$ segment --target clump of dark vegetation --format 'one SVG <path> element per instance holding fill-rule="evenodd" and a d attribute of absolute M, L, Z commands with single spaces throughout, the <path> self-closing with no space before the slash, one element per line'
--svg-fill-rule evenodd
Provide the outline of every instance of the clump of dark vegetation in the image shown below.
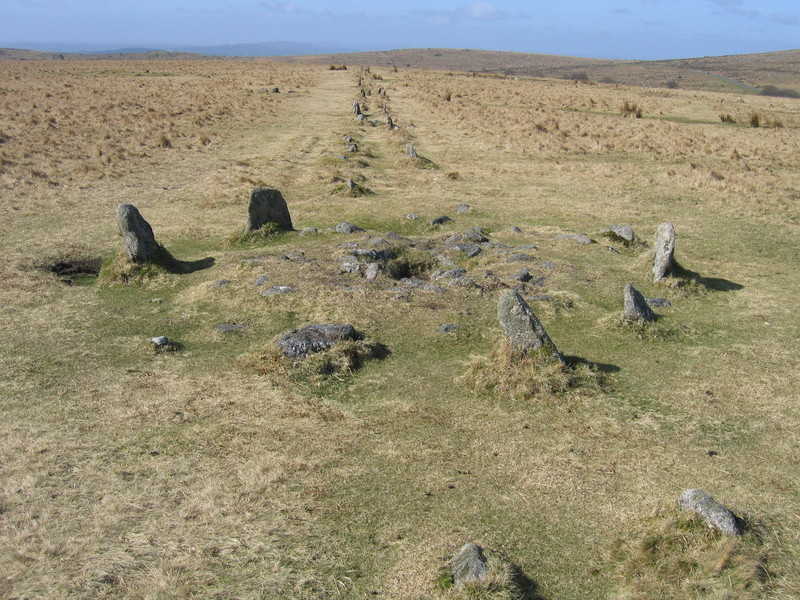
<path fill-rule="evenodd" d="M 641 108 L 636 103 L 626 100 L 621 104 L 620 111 L 623 117 L 629 117 L 642 118 L 643 113 Z"/>
<path fill-rule="evenodd" d="M 278 223 L 272 222 L 266 222 L 263 226 L 256 230 L 252 231 L 243 231 L 232 234 L 225 241 L 226 247 L 235 247 L 256 245 L 274 241 L 279 237 L 287 233 Z"/>
<path fill-rule="evenodd" d="M 750 120 L 749 120 L 751 128 L 759 128 L 761 125 L 761 116 L 757 113 L 752 113 L 750 116 Z"/>
<path fill-rule="evenodd" d="M 329 66 L 329 70 L 334 71 L 342 71 L 347 70 L 347 66 L 344 64 L 338 65 L 332 64 Z"/>
<path fill-rule="evenodd" d="M 764 96 L 791 98 L 800 98 L 800 92 L 793 89 L 785 88 L 780 88 L 772 85 L 768 85 L 763 87 L 759 93 Z"/>
<path fill-rule="evenodd" d="M 33 267 L 38 270 L 53 273 L 63 283 L 67 285 L 83 284 L 93 282 L 100 272 L 103 260 L 84 250 L 72 250 L 42 259 L 34 261 Z"/>
<path fill-rule="evenodd" d="M 729 124 L 736 124 L 736 120 L 732 115 L 727 113 L 719 114 L 719 118 L 722 123 Z"/>
<path fill-rule="evenodd" d="M 618 596 L 636 600 L 659 598 L 735 598 L 739 600 L 762 598 L 767 591 L 768 573 L 766 566 L 766 551 L 755 532 L 747 530 L 743 536 L 726 536 L 708 527 L 696 515 L 671 508 L 662 510 L 642 523 L 634 535 L 619 539 L 613 544 L 610 557 L 615 566 L 619 592 Z"/>

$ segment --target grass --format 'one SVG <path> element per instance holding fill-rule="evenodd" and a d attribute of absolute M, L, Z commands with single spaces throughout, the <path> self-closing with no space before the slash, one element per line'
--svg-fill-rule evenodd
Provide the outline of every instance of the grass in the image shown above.
<path fill-rule="evenodd" d="M 782 600 L 800 595 L 799 495 L 794 456 L 800 415 L 796 409 L 798 328 L 792 308 L 800 287 L 793 265 L 798 244 L 796 108 L 790 100 L 678 90 L 647 90 L 559 81 L 476 77 L 376 68 L 370 74 L 299 65 L 261 61 L 137 63 L 135 70 L 178 74 L 132 78 L 126 62 L 0 63 L 4 78 L 0 186 L 4 284 L 0 290 L 2 458 L 0 539 L 12 552 L 0 553 L 0 596 L 71 598 L 237 597 L 242 598 L 455 598 L 488 590 L 449 590 L 439 571 L 464 541 L 475 540 L 502 560 L 493 597 L 592 599 L 615 597 L 755 597 Z M 109 257 L 118 246 L 113 211 L 120 201 L 135 201 L 175 260 L 207 267 L 158 273 L 136 285 L 65 285 L 45 267 L 63 258 Z M 498 341 L 496 297 L 523 265 L 535 278 L 521 291 L 572 368 L 518 365 Z M 349 345 L 299 365 L 265 360 L 277 335 L 307 323 L 349 322 L 392 354 L 364 361 L 370 348 Z M 225 243 L 245 220 L 251 179 L 283 190 L 296 227 L 328 228 L 345 219 L 368 230 L 361 234 L 282 235 Z M 614 223 L 629 223 L 648 244 L 661 221 L 675 221 L 684 286 L 652 284 L 648 248 L 605 241 L 583 247 L 557 238 L 563 232 L 597 232 Z M 734 547 L 667 507 L 687 486 L 707 488 L 755 525 Z M 477 226 L 487 229 L 492 243 L 473 259 L 451 255 L 477 285 L 469 288 L 428 280 L 447 236 Z M 374 282 L 339 272 L 339 257 L 393 230 L 412 242 Z M 362 168 L 376 196 L 329 195 L 331 180 L 344 165 L 324 161 L 342 152 L 342 136 L 355 134 L 374 157 Z M 356 126 L 349 111 L 359 74 L 373 91 L 385 87 L 396 121 L 411 131 Z M 624 284 L 672 302 L 647 329 L 619 325 Z M 406 133 L 443 168 L 417 169 L 399 153 Z M 753 112 L 783 121 L 786 129 L 722 125 L 719 113 L 745 124 Z M 161 334 L 182 344 L 178 352 L 154 353 L 146 340 Z M 625 100 L 645 107 L 648 119 L 622 119 L 617 109 Z M 246 93 L 272 85 L 309 91 L 301 95 Z M 409 288 L 390 274 L 416 276 L 436 288 Z M 258 292 L 274 284 L 294 287 L 292 294 L 263 297 Z M 447 213 L 455 222 L 435 229 L 426 222 Z M 245 325 L 228 335 L 214 329 L 220 322 Z M 517 251 L 531 256 L 524 264 L 507 260 Z M 460 202 L 474 207 L 467 215 L 454 212 Z M 457 324 L 455 333 L 439 333 L 443 323 Z M 158 147 L 161 134 L 172 140 L 172 149 Z"/>

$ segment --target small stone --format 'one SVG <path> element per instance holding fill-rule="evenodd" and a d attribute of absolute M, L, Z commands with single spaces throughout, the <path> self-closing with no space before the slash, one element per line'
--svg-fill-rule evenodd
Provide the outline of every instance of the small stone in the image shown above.
<path fill-rule="evenodd" d="M 365 274 L 364 275 L 366 280 L 370 281 L 374 281 L 378 276 L 380 272 L 380 264 L 372 262 L 368 264 L 365 270 Z"/>
<path fill-rule="evenodd" d="M 541 263 L 542 268 L 549 270 L 551 270 L 555 269 L 557 265 L 554 262 L 550 261 L 545 261 Z"/>
<path fill-rule="evenodd" d="M 515 280 L 525 283 L 530 281 L 533 277 L 528 269 L 522 269 L 515 274 L 514 277 Z"/>
<path fill-rule="evenodd" d="M 466 543 L 451 560 L 451 568 L 455 587 L 458 588 L 462 587 L 466 584 L 472 584 L 479 583 L 485 580 L 488 574 L 488 562 L 481 547 L 473 543 Z"/>
<path fill-rule="evenodd" d="M 347 146 L 347 151 L 351 153 L 355 153 L 358 152 L 359 148 L 357 144 L 353 143 Z"/>
<path fill-rule="evenodd" d="M 478 243 L 482 243 L 489 242 L 489 239 L 486 235 L 482 228 L 477 226 L 471 228 L 463 233 L 463 240 Z"/>
<path fill-rule="evenodd" d="M 456 332 L 458 328 L 458 325 L 449 323 L 445 324 L 439 325 L 438 332 L 441 333 L 447 334 Z"/>
<path fill-rule="evenodd" d="M 215 330 L 219 333 L 225 334 L 243 330 L 245 329 L 245 325 L 236 323 L 222 323 L 215 326 Z"/>
<path fill-rule="evenodd" d="M 447 216 L 441 216 L 431 220 L 430 223 L 432 225 L 441 225 L 452 222 L 451 218 Z"/>
<path fill-rule="evenodd" d="M 120 204 L 117 209 L 117 219 L 119 231 L 123 238 L 123 250 L 130 261 L 136 263 L 144 263 L 153 261 L 157 259 L 161 251 L 160 247 L 156 241 L 151 226 L 143 217 L 135 206 L 131 204 Z"/>
<path fill-rule="evenodd" d="M 280 93 L 280 91 L 278 87 L 274 87 L 269 91 L 272 93 Z"/>
<path fill-rule="evenodd" d="M 257 187 L 251 191 L 248 215 L 247 231 L 256 231 L 269 222 L 275 223 L 280 229 L 291 231 L 293 227 L 287 204 L 280 191 L 271 188 Z"/>
<path fill-rule="evenodd" d="M 366 116 L 363 114 L 359 114 L 356 116 L 356 120 L 358 121 L 362 121 L 366 120 Z"/>
<path fill-rule="evenodd" d="M 471 211 L 471 207 L 469 204 L 461 203 L 463 204 L 458 204 L 455 208 L 456 213 L 461 214 L 465 214 Z"/>
<path fill-rule="evenodd" d="M 415 213 L 409 213 L 405 215 L 405 218 L 408 220 L 415 220 L 419 219 L 419 215 L 418 215 Z"/>
<path fill-rule="evenodd" d="M 435 280 L 444 279 L 460 279 L 466 275 L 466 270 L 462 268 L 457 268 L 444 271 L 436 271 L 431 274 L 431 278 Z"/>
<path fill-rule="evenodd" d="M 512 226 L 509 230 L 513 233 L 523 233 L 523 231 L 520 227 L 516 226 Z"/>
<path fill-rule="evenodd" d="M 261 286 L 265 284 L 265 283 L 269 281 L 269 277 L 266 275 L 261 275 L 256 278 L 254 285 L 257 286 Z"/>
<path fill-rule="evenodd" d="M 722 534 L 736 536 L 741 535 L 742 531 L 739 520 L 728 508 L 718 502 L 705 491 L 698 489 L 687 489 L 680 496 L 678 503 L 681 508 L 695 512 L 704 520 L 709 527 L 719 530 Z"/>
<path fill-rule="evenodd" d="M 643 295 L 630 284 L 627 284 L 624 290 L 624 302 L 623 319 L 630 321 L 641 321 L 652 322 L 657 318 L 648 305 Z"/>
<path fill-rule="evenodd" d="M 360 265 L 357 257 L 353 255 L 347 255 L 341 259 L 340 266 L 340 273 L 358 273 L 360 270 Z"/>
<path fill-rule="evenodd" d="M 170 345 L 170 340 L 165 336 L 157 336 L 149 339 L 150 342 L 156 347 L 164 347 Z"/>
<path fill-rule="evenodd" d="M 214 281 L 211 285 L 212 288 L 221 288 L 226 287 L 232 283 L 230 280 L 224 279 Z"/>
<path fill-rule="evenodd" d="M 288 286 L 273 286 L 269 288 L 260 292 L 260 295 L 266 297 L 290 293 L 295 291 L 295 288 Z"/>
<path fill-rule="evenodd" d="M 348 135 L 345 135 L 343 139 L 346 145 L 347 144 L 351 144 L 355 142 L 354 138 Z"/>
<path fill-rule="evenodd" d="M 646 298 L 647 302 L 651 307 L 666 308 L 671 307 L 672 303 L 668 299 L 662 298 Z"/>
<path fill-rule="evenodd" d="M 282 350 L 285 356 L 291 358 L 297 358 L 304 357 L 311 353 L 321 352 L 330 348 L 337 343 L 346 340 L 359 340 L 364 337 L 350 324 L 316 324 L 306 326 L 302 328 L 289 331 L 283 334 L 277 342 L 278 347 Z"/>
<path fill-rule="evenodd" d="M 557 236 L 557 239 L 564 240 L 571 240 L 581 245 L 588 245 L 594 243 L 594 240 L 593 240 L 584 234 L 562 234 Z"/>
<path fill-rule="evenodd" d="M 543 352 L 562 362 L 563 358 L 545 330 L 542 324 L 519 293 L 513 290 L 502 294 L 498 304 L 498 319 L 508 341 L 514 351 L 524 354 Z"/>
<path fill-rule="evenodd" d="M 356 233 L 365 231 L 365 230 L 351 223 L 347 222 L 343 222 L 336 225 L 335 230 L 337 233 L 348 234 Z"/>
<path fill-rule="evenodd" d="M 453 245 L 465 255 L 470 258 L 474 257 L 481 253 L 482 249 L 477 244 L 467 243 L 461 243 Z"/>
<path fill-rule="evenodd" d="M 507 259 L 508 262 L 526 262 L 533 261 L 534 257 L 531 255 L 523 253 L 512 253 Z"/>
<path fill-rule="evenodd" d="M 154 298 L 150 300 L 152 301 L 151 302 L 155 304 L 159 304 L 163 303 L 163 299 L 161 298 Z"/>
<path fill-rule="evenodd" d="M 300 235 L 308 235 L 315 234 L 319 232 L 319 229 L 315 227 L 305 227 L 300 231 Z"/>
<path fill-rule="evenodd" d="M 662 280 L 672 272 L 674 268 L 675 230 L 673 223 L 663 223 L 658 226 L 655 243 L 655 254 L 653 266 L 653 272 L 654 282 L 658 282 Z"/>
<path fill-rule="evenodd" d="M 309 262 L 309 259 L 305 255 L 304 251 L 291 251 L 280 257 L 282 259 L 291 262 L 298 262 L 300 263 Z"/>
<path fill-rule="evenodd" d="M 635 241 L 635 234 L 632 228 L 628 225 L 611 225 L 608 229 L 606 233 L 611 235 L 608 237 L 615 237 L 626 243 L 626 245 Z"/>

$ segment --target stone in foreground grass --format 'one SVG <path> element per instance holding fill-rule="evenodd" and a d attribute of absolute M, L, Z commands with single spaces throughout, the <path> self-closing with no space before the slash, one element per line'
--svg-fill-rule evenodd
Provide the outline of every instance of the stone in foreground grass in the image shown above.
<path fill-rule="evenodd" d="M 534 598 L 535 584 L 522 574 L 517 567 L 496 552 L 484 548 L 474 543 L 466 543 L 449 561 L 446 567 L 442 568 L 436 581 L 437 597 L 442 598 L 478 600 L 523 600 Z"/>

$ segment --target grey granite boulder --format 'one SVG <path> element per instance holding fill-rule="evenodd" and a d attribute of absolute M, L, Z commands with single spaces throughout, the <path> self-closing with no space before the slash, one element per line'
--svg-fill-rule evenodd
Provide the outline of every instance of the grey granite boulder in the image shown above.
<path fill-rule="evenodd" d="M 315 324 L 286 332 L 278 339 L 277 344 L 285 356 L 291 358 L 297 358 L 304 357 L 311 353 L 317 353 L 328 349 L 340 342 L 348 340 L 359 340 L 364 337 L 350 324 Z"/>
<path fill-rule="evenodd" d="M 595 242 L 585 234 L 562 234 L 557 236 L 557 239 L 562 240 L 571 240 L 575 242 L 580 245 L 589 245 Z"/>
<path fill-rule="evenodd" d="M 464 214 L 470 212 L 471 208 L 470 204 L 462 203 L 458 204 L 455 208 L 456 213 L 460 214 Z"/>
<path fill-rule="evenodd" d="M 658 282 L 669 276 L 674 268 L 675 234 L 675 229 L 673 223 L 663 223 L 658 226 L 655 243 L 655 256 L 652 270 L 653 274 L 654 282 Z"/>
<path fill-rule="evenodd" d="M 361 232 L 365 230 L 351 223 L 347 222 L 343 222 L 336 225 L 335 230 L 338 233 L 348 234 Z"/>
<path fill-rule="evenodd" d="M 161 248 L 156 241 L 151 227 L 133 204 L 119 204 L 117 211 L 117 216 L 119 231 L 123 238 L 123 250 L 130 261 L 136 263 L 144 263 L 153 261 L 159 258 Z"/>
<path fill-rule="evenodd" d="M 480 583 L 485 580 L 488 574 L 488 562 L 482 548 L 478 545 L 474 543 L 466 543 L 451 560 L 451 567 L 454 585 L 457 589 L 467 584 L 471 584 Z"/>
<path fill-rule="evenodd" d="M 681 508 L 695 512 L 703 519 L 710 528 L 716 529 L 726 535 L 742 535 L 742 530 L 738 519 L 729 509 L 717 501 L 705 491 L 698 489 L 687 489 L 680 496 L 678 503 Z"/>
<path fill-rule="evenodd" d="M 563 362 L 563 358 L 542 325 L 529 306 L 517 291 L 512 290 L 502 294 L 498 304 L 498 319 L 508 341 L 514 351 L 525 355 L 539 353 L 551 356 Z"/>
<path fill-rule="evenodd" d="M 247 231 L 256 231 L 269 222 L 273 222 L 281 229 L 289 231 L 294 229 L 286 202 L 280 191 L 271 188 L 259 187 L 252 190 L 249 202 Z"/>
<path fill-rule="evenodd" d="M 630 284 L 626 284 L 624 291 L 624 298 L 623 319 L 630 321 L 644 321 L 649 322 L 654 321 L 656 317 L 647 302 L 644 296 Z"/>
<path fill-rule="evenodd" d="M 483 229 L 477 226 L 475 226 L 464 232 L 463 237 L 464 240 L 476 243 L 484 243 L 490 241 Z"/>
<path fill-rule="evenodd" d="M 620 240 L 627 245 L 628 245 L 634 242 L 636 238 L 634 231 L 629 225 L 624 225 L 616 224 L 611 226 L 604 232 L 607 237 L 614 239 L 615 238 Z"/>

